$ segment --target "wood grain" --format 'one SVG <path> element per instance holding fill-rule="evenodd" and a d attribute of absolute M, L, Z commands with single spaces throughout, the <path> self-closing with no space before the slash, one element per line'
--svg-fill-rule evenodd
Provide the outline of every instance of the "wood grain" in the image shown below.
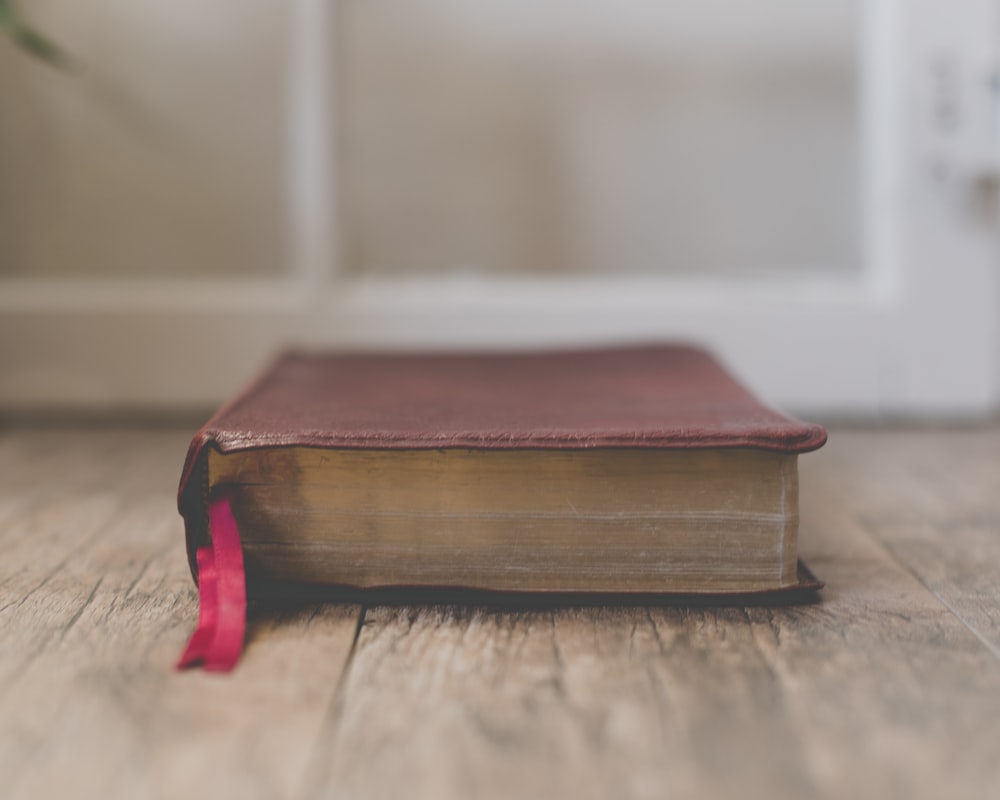
<path fill-rule="evenodd" d="M 186 443 L 182 435 L 133 432 L 62 432 L 52 435 L 37 431 L 6 436 L 0 448 L 3 475 L 11 477 L 0 502 L 0 544 L 4 549 L 4 572 L 0 595 L 0 762 L 5 797 L 172 797 L 191 796 L 290 797 L 296 792 L 307 753 L 301 742 L 317 729 L 334 694 L 357 627 L 358 607 L 308 604 L 270 610 L 251 618 L 251 644 L 239 670 L 231 676 L 173 672 L 172 666 L 197 617 L 196 595 L 184 556 L 182 527 L 174 506 L 173 492 Z"/>
<path fill-rule="evenodd" d="M 838 447 L 832 450 L 829 465 L 813 465 L 821 494 L 817 504 L 849 508 L 853 519 L 905 569 L 957 617 L 1000 659 L 1000 431 L 996 429 L 967 429 L 895 431 L 869 437 L 865 432 L 845 432 Z"/>
<path fill-rule="evenodd" d="M 510 608 L 429 606 L 371 608 L 303 602 L 257 610 L 245 659 L 233 675 L 177 674 L 171 667 L 198 613 L 172 497 L 189 432 L 164 430 L 11 429 L 0 433 L 0 772 L 4 797 L 178 797 L 559 797 L 691 798 L 988 797 L 1000 795 L 1000 590 L 1000 427 L 948 430 L 834 430 L 828 448 L 801 460 L 802 555 L 827 584 L 820 603 L 790 608 Z"/>

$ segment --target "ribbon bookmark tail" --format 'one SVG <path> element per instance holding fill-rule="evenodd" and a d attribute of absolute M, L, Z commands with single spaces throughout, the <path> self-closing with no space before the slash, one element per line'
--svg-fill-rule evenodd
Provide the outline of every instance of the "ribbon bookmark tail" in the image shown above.
<path fill-rule="evenodd" d="M 209 506 L 209 528 L 211 544 L 195 551 L 198 568 L 199 618 L 197 626 L 185 650 L 177 664 L 177 670 L 201 665 L 207 671 L 229 671 L 234 668 L 242 653 L 246 623 L 246 587 L 242 547 L 237 526 L 228 498 L 223 497 L 212 501 Z"/>

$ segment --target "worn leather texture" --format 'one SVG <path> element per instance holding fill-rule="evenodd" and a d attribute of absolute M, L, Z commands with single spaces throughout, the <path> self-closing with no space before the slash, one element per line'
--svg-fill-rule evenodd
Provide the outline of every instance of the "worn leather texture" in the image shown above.
<path fill-rule="evenodd" d="M 827 441 L 823 427 L 804 423 L 762 405 L 705 351 L 691 346 L 664 345 L 577 351 L 469 354 L 287 353 L 277 359 L 256 381 L 212 417 L 193 439 L 180 486 L 181 493 L 206 445 L 227 452 L 274 446 L 310 446 L 340 448 L 560 448 L 639 447 L 676 448 L 754 447 L 791 454 L 817 449 Z"/>
<path fill-rule="evenodd" d="M 226 452 L 277 446 L 309 446 L 335 448 L 708 448 L 751 447 L 786 453 L 801 453 L 821 447 L 827 439 L 824 428 L 799 421 L 762 405 L 703 350 L 682 344 L 551 352 L 450 354 L 354 353 L 288 353 L 282 356 L 242 393 L 219 410 L 193 438 L 179 486 L 179 508 L 187 521 L 190 535 L 207 502 L 203 462 L 207 446 Z"/>

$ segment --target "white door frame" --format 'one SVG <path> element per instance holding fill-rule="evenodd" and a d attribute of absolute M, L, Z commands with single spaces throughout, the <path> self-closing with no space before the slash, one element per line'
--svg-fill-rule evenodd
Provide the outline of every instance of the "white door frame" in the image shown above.
<path fill-rule="evenodd" d="M 288 210 L 293 233 L 288 272 L 275 279 L 0 280 L 0 409 L 206 407 L 229 395 L 273 350 L 290 343 L 352 347 L 468 348 L 529 347 L 677 338 L 708 344 L 767 401 L 812 414 L 982 416 L 1000 405 L 1000 274 L 995 220 L 978 220 L 966 208 L 1000 146 L 983 132 L 943 132 L 919 127 L 935 99 L 920 90 L 922 74 L 932 58 L 954 58 L 959 69 L 986 73 L 996 62 L 992 3 L 982 0 L 957 5 L 943 0 L 868 0 L 862 50 L 862 117 L 864 161 L 864 267 L 858 275 L 804 273 L 796 279 L 552 278 L 449 277 L 375 279 L 337 275 L 334 112 L 329 46 L 333 21 L 324 0 L 296 0 L 289 112 Z M 990 98 L 974 88 L 960 102 L 984 107 Z M 946 175 L 927 166 L 939 156 Z"/>

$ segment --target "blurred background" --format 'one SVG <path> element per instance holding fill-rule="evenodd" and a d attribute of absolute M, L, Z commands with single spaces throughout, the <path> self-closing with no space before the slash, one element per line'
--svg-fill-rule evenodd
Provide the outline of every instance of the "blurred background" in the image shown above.
<path fill-rule="evenodd" d="M 341 347 L 524 348 L 681 339 L 705 342 L 766 399 L 804 413 L 864 417 L 979 418 L 995 414 L 1000 400 L 1000 275 L 996 199 L 1000 159 L 1000 3 L 889 0 L 710 2 L 401 0 L 191 2 L 26 0 L 11 8 L 67 54 L 63 68 L 25 51 L 11 35 L 0 37 L 0 411 L 205 409 L 220 401 L 286 343 Z"/>

